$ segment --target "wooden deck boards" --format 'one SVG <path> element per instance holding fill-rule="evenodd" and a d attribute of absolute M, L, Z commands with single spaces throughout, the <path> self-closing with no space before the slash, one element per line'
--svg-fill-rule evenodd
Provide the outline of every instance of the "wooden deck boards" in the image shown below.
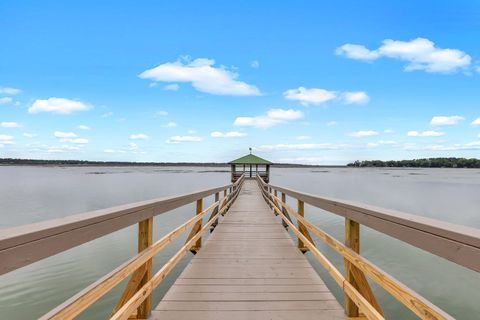
<path fill-rule="evenodd" d="M 297 320 L 322 319 L 347 319 L 342 308 L 281 225 L 265 202 L 255 180 L 246 180 L 238 198 L 199 252 L 191 261 L 152 313 L 151 319 L 159 320 L 180 319 L 293 319 Z"/>

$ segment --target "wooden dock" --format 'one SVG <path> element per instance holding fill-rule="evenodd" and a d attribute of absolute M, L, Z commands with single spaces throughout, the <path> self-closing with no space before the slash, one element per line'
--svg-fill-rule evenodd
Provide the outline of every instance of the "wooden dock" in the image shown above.
<path fill-rule="evenodd" d="M 255 180 L 246 180 L 239 195 L 226 216 L 217 226 L 199 252 L 191 261 L 152 313 L 151 319 L 175 319 L 180 320 L 185 319 L 294 319 L 300 320 L 313 319 L 346 319 L 343 309 L 307 260 L 265 201 Z"/>
<path fill-rule="evenodd" d="M 319 196 L 268 183 L 262 177 L 255 164 L 255 178 L 248 179 L 244 173 L 229 184 L 195 192 L 123 205 L 33 224 L 0 230 L 0 275 L 10 272 L 132 225 L 138 224 L 137 254 L 59 305 L 46 313 L 40 319 L 62 320 L 75 318 L 121 283 L 127 281 L 116 305 L 110 313 L 110 320 L 145 319 L 228 319 L 358 319 L 385 320 L 384 311 L 368 281 L 373 282 L 422 320 L 454 320 L 452 316 L 363 257 L 360 251 L 360 225 L 365 226 L 474 271 L 480 273 L 480 230 L 401 212 L 348 201 Z M 154 217 L 189 204 L 196 204 L 192 217 L 154 242 Z M 332 236 L 305 218 L 304 213 L 314 207 L 344 218 L 345 230 L 343 242 Z M 152 293 L 189 252 L 196 254 L 157 307 L 152 307 Z M 302 253 L 307 251 L 323 268 L 343 292 L 345 304 L 341 307 Z M 184 233 L 189 233 L 185 242 L 155 274 L 152 267 L 154 257 Z M 343 258 L 344 273 L 320 251 L 319 240 Z M 203 204 L 206 198 L 212 204 L 205 208 Z M 209 237 L 205 236 L 212 227 L 216 227 Z M 287 225 L 294 238 L 283 227 Z M 202 236 L 207 239 L 202 245 Z"/>

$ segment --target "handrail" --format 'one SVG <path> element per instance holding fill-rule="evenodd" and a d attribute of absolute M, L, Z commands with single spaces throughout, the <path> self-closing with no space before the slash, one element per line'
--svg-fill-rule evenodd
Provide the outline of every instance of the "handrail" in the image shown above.
<path fill-rule="evenodd" d="M 361 224 L 398 239 L 475 271 L 480 272 L 480 230 L 473 228 L 449 223 L 434 219 L 358 203 L 349 201 L 317 196 L 274 185 L 269 186 L 292 197 L 314 206 L 355 221 Z"/>
<path fill-rule="evenodd" d="M 0 229 L 0 275 L 22 267 L 45 258 L 77 246 L 149 218 L 185 205 L 233 186 L 229 184 L 223 186 L 181 195 L 165 197 L 108 208 L 70 216 L 63 218 L 4 229 Z"/>
<path fill-rule="evenodd" d="M 41 319 L 72 319 L 99 299 L 124 279 L 132 275 L 118 306 L 111 317 L 124 319 L 128 318 L 137 307 L 147 316 L 150 312 L 150 303 L 144 308 L 146 301 L 150 299 L 151 293 L 195 243 L 200 240 L 203 234 L 220 216 L 225 214 L 237 197 L 245 178 L 241 176 L 235 183 L 178 196 L 157 199 L 119 206 L 64 218 L 18 227 L 0 230 L 0 274 L 8 272 L 123 228 L 132 224 L 139 223 L 139 253 L 134 257 L 43 316 Z M 150 242 L 148 247 L 140 248 L 140 242 L 148 238 L 152 239 L 152 225 L 154 216 L 179 207 L 197 200 L 197 214 L 154 243 Z M 212 215 L 203 227 L 187 239 L 187 243 L 175 254 L 155 276 L 151 277 L 150 269 L 153 257 L 189 228 L 201 224 L 203 219 L 212 210 Z M 201 209 L 202 199 L 215 193 L 215 202 L 206 209 Z M 224 191 L 224 199 L 219 198 L 220 191 Z M 44 250 L 38 254 L 33 250 Z"/>
<path fill-rule="evenodd" d="M 363 222 L 370 227 L 379 226 L 371 221 L 381 216 L 386 223 L 393 224 L 386 231 L 392 231 L 397 225 L 403 229 L 407 225 L 419 231 L 427 229 L 431 231 L 435 230 L 442 235 L 450 234 L 450 241 L 461 239 L 468 242 L 467 244 L 459 241 L 461 245 L 470 245 L 475 244 L 479 230 L 468 228 L 467 234 L 463 237 L 460 231 L 464 228 L 432 219 L 426 219 L 412 215 L 402 214 L 398 212 L 391 216 L 387 214 L 393 211 L 334 199 L 324 198 L 265 183 L 261 178 L 257 176 L 257 181 L 264 197 L 267 202 L 282 219 L 288 225 L 301 241 L 327 270 L 338 284 L 342 287 L 349 298 L 366 314 L 369 319 L 378 319 L 378 315 L 365 313 L 365 311 L 370 312 L 376 299 L 368 296 L 368 305 L 358 303 L 355 291 L 351 292 L 346 291 L 345 282 L 338 275 L 337 271 L 333 266 L 318 250 L 308 233 L 309 231 L 341 255 L 345 260 L 347 269 L 347 262 L 353 266 L 348 269 L 355 277 L 354 284 L 360 291 L 362 284 L 355 280 L 361 280 L 361 276 L 367 275 L 388 292 L 422 319 L 454 319 L 451 316 L 379 268 L 356 252 L 310 222 L 303 217 L 303 206 L 304 202 L 340 215 L 346 218 L 346 222 L 350 221 Z M 286 204 L 285 194 L 296 198 L 302 208 L 302 215 Z M 371 214 L 370 219 L 350 213 L 353 208 L 358 211 L 367 208 Z M 295 216 L 299 226 L 298 230 L 294 225 L 288 214 Z M 402 240 L 396 233 L 383 232 L 381 228 L 377 228 L 377 230 Z M 426 224 L 427 220 L 434 222 L 430 229 Z M 426 233 L 432 237 L 439 237 L 438 234 Z M 277 195 L 278 191 L 282 192 L 282 200 Z M 307 231 L 303 233 L 301 227 L 305 227 Z M 368 286 L 368 282 L 364 282 L 363 286 Z M 446 228 L 453 226 L 461 228 Z M 355 220 L 359 216 L 361 221 Z M 424 248 L 418 244 L 418 248 Z"/>

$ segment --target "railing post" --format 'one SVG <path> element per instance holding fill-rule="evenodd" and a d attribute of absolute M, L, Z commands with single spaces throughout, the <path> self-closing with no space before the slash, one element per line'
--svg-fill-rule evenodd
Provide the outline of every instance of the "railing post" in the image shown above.
<path fill-rule="evenodd" d="M 201 230 L 202 226 L 202 220 L 204 219 L 200 219 L 200 220 L 196 222 L 191 231 L 185 242 L 186 244 L 191 239 Z M 201 236 L 196 242 L 190 249 L 190 251 L 194 254 L 196 254 L 201 247 L 201 243 L 202 241 Z M 202 213 L 203 207 L 203 199 L 201 198 L 196 201 L 196 215 L 198 215 Z"/>
<path fill-rule="evenodd" d="M 138 223 L 138 252 L 140 252 L 152 245 L 153 241 L 153 217 L 151 217 Z M 137 319 L 146 319 L 150 316 L 152 307 L 151 296 L 150 294 L 144 301 L 137 309 Z M 149 281 L 152 277 L 152 258 L 145 263 L 146 271 L 138 287 L 140 288 Z"/>
<path fill-rule="evenodd" d="M 282 191 L 281 197 L 282 203 L 286 204 L 286 194 L 283 192 Z M 282 211 L 283 215 L 287 216 L 287 212 L 283 205 L 282 206 Z M 288 225 L 282 218 L 282 223 L 283 227 L 287 229 Z"/>
<path fill-rule="evenodd" d="M 218 212 L 221 208 L 220 207 L 220 202 L 217 207 L 213 210 L 212 215 L 213 216 L 218 213 Z M 211 232 L 217 226 L 218 222 L 218 216 L 215 221 L 212 225 L 211 228 Z M 218 202 L 219 200 L 219 192 L 218 192 L 216 193 L 215 194 L 215 200 L 213 201 Z"/>
<path fill-rule="evenodd" d="M 345 245 L 354 251 L 354 252 L 359 253 L 360 247 L 360 228 L 359 224 L 355 221 L 345 218 Z M 359 317 L 359 312 L 358 308 L 354 302 L 345 294 L 345 312 L 348 317 Z M 352 271 L 353 265 L 346 259 L 344 259 L 345 273 L 345 279 L 350 283 L 357 289 L 359 289 L 354 279 L 354 276 Z"/>
<path fill-rule="evenodd" d="M 311 238 L 305 226 L 297 219 L 298 227 L 299 231 L 305 236 L 310 239 L 312 239 Z M 297 210 L 298 214 L 302 217 L 304 217 L 304 202 L 300 200 L 297 200 Z M 308 251 L 308 249 L 300 238 L 298 238 L 298 248 L 304 253 Z"/>

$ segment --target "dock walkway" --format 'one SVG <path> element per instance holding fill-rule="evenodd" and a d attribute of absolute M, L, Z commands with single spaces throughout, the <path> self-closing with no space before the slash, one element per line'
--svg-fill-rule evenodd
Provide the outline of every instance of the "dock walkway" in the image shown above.
<path fill-rule="evenodd" d="M 298 320 L 313 319 L 346 319 L 343 309 L 293 241 L 266 203 L 255 180 L 246 180 L 236 201 L 197 254 L 191 261 L 152 313 L 151 319 L 180 319 L 226 319 L 230 320 L 241 319 L 294 319 Z"/>

